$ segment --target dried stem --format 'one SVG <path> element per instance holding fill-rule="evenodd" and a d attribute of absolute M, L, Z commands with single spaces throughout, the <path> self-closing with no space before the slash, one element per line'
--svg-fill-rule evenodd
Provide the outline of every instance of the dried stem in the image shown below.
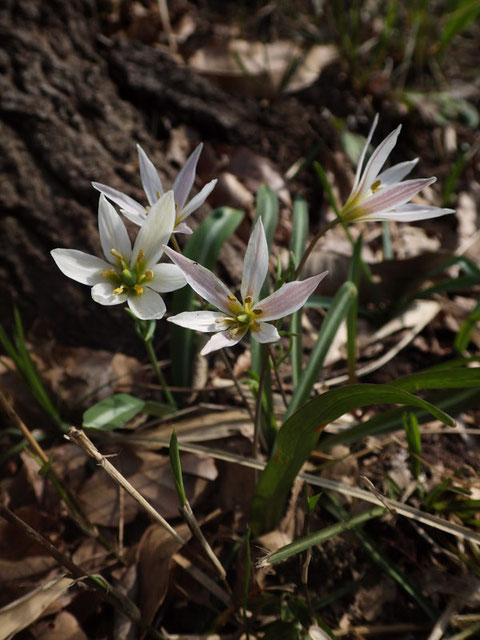
<path fill-rule="evenodd" d="M 115 482 L 125 489 L 152 517 L 155 520 L 161 524 L 173 538 L 183 546 L 186 542 L 154 508 L 99 451 L 83 431 L 79 430 L 72 426 L 68 432 L 67 438 L 71 440 L 97 462 Z"/>
<path fill-rule="evenodd" d="M 252 457 L 256 459 L 259 457 L 259 445 L 261 428 L 262 410 L 262 399 L 266 376 L 266 370 L 268 362 L 268 351 L 265 349 L 263 353 L 261 371 L 257 395 L 255 408 L 254 431 L 254 435 L 252 453 Z"/>

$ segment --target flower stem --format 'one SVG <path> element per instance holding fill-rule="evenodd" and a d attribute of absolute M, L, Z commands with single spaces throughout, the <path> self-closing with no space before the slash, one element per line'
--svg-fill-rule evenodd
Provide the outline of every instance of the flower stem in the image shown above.
<path fill-rule="evenodd" d="M 173 247 L 177 252 L 182 254 L 182 251 L 174 234 L 172 234 L 170 239 L 173 246 Z"/>
<path fill-rule="evenodd" d="M 259 445 L 261 428 L 262 412 L 262 399 L 266 376 L 267 365 L 269 360 L 268 355 L 268 351 L 264 348 L 259 383 L 255 408 L 254 431 L 254 436 L 252 452 L 252 457 L 258 460 L 259 454 Z"/>
<path fill-rule="evenodd" d="M 297 280 L 302 270 L 305 263 L 313 249 L 322 236 L 328 231 L 337 225 L 341 220 L 337 218 L 321 228 L 311 241 L 304 253 L 300 262 L 297 268 L 293 279 Z"/>
<path fill-rule="evenodd" d="M 275 366 L 275 362 L 273 353 L 271 348 L 268 343 L 266 346 L 274 374 L 282 399 L 284 405 L 287 410 L 288 406 L 288 402 L 284 388 L 278 370 Z"/>
<path fill-rule="evenodd" d="M 231 365 L 227 355 L 225 349 L 221 349 L 222 356 L 224 360 L 226 366 L 233 381 L 237 391 L 242 399 L 245 406 L 248 411 L 254 425 L 255 425 L 255 417 L 250 406 L 246 397 L 240 385 Z"/>
<path fill-rule="evenodd" d="M 145 339 L 144 344 L 153 367 L 165 395 L 167 402 L 171 406 L 173 410 L 176 410 L 176 404 L 174 399 L 167 385 L 165 378 L 161 369 L 154 349 L 152 343 L 152 339 Z"/>

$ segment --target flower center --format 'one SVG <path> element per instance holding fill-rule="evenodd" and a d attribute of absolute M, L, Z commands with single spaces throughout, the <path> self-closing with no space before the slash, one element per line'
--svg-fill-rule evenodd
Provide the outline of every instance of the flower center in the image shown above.
<path fill-rule="evenodd" d="M 126 293 L 129 295 L 139 296 L 143 294 L 144 288 L 153 278 L 153 272 L 145 267 L 144 251 L 140 250 L 134 264 L 131 267 L 125 256 L 115 249 L 111 249 L 111 254 L 116 258 L 117 267 L 103 271 L 99 274 L 108 280 L 114 286 L 113 293 L 119 295 Z"/>
<path fill-rule="evenodd" d="M 256 308 L 252 309 L 253 301 L 252 296 L 247 296 L 243 301 L 243 307 L 242 311 L 235 316 L 236 320 L 241 327 L 247 327 L 254 331 L 258 329 L 258 325 L 257 321 L 263 313 L 262 309 Z"/>

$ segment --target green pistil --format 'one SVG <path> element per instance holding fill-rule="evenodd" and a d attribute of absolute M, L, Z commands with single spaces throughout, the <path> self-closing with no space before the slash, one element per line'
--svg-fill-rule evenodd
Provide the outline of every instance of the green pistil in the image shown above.
<path fill-rule="evenodd" d="M 124 256 L 119 252 L 111 248 L 111 253 L 115 258 L 119 269 L 109 269 L 102 271 L 100 275 L 108 280 L 114 287 L 114 294 L 119 295 L 124 294 L 140 296 L 144 293 L 144 286 L 148 284 L 154 277 L 153 271 L 145 268 L 146 266 L 143 249 L 139 253 L 133 267 L 130 267 Z"/>

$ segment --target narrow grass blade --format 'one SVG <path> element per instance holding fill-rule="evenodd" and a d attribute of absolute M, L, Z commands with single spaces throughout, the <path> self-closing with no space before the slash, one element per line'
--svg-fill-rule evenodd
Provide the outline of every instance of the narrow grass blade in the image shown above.
<path fill-rule="evenodd" d="M 184 248 L 184 254 L 209 269 L 213 269 L 217 260 L 222 244 L 234 233 L 244 216 L 244 212 L 227 207 L 222 207 L 215 210 L 203 221 L 195 232 L 189 239 Z M 171 339 L 172 381 L 176 386 L 189 386 L 191 378 L 191 369 L 195 333 L 173 324 L 169 327 Z M 173 314 L 185 311 L 192 310 L 195 297 L 195 292 L 187 285 L 173 294 L 171 310 Z"/>
<path fill-rule="evenodd" d="M 337 293 L 322 324 L 317 340 L 308 362 L 300 377 L 292 397 L 286 415 L 286 419 L 290 416 L 307 401 L 314 384 L 317 380 L 327 354 L 334 337 L 340 325 L 347 313 L 357 294 L 357 290 L 355 286 L 352 282 L 347 281 L 342 286 Z"/>
<path fill-rule="evenodd" d="M 473 330 L 475 326 L 480 320 L 480 300 L 475 308 L 461 326 L 455 339 L 454 344 L 455 349 L 459 352 L 463 352 L 467 347 L 470 341 L 470 337 Z"/>
<path fill-rule="evenodd" d="M 403 425 L 402 421 L 403 409 L 397 408 L 383 412 L 364 422 L 322 439 L 319 445 L 319 450 L 327 450 L 338 444 L 350 444 L 360 441 L 368 436 L 383 434 L 402 429 Z M 470 389 L 463 388 L 455 393 L 443 394 L 432 399 L 437 407 L 448 411 L 454 415 L 460 411 L 480 404 L 480 392 L 478 388 Z M 429 412 L 422 409 L 415 409 L 414 412 L 420 425 L 432 419 Z"/>
<path fill-rule="evenodd" d="M 406 412 L 403 416 L 403 424 L 407 438 L 407 442 L 410 454 L 410 461 L 414 477 L 418 480 L 421 469 L 420 456 L 421 458 L 421 439 L 418 420 L 416 416 L 413 412 Z"/>
<path fill-rule="evenodd" d="M 367 521 L 385 514 L 386 509 L 381 507 L 375 506 L 370 509 L 350 518 L 344 520 L 336 524 L 324 528 L 299 539 L 267 555 L 261 562 L 260 566 L 264 567 L 282 562 L 312 547 L 323 543 L 345 531 L 350 530 Z"/>
<path fill-rule="evenodd" d="M 314 448 L 324 427 L 330 422 L 354 409 L 374 404 L 401 404 L 424 409 L 449 426 L 454 424 L 452 418 L 433 405 L 405 391 L 387 385 L 359 384 L 331 390 L 310 401 L 288 418 L 278 433 L 273 453 L 258 482 L 251 509 L 251 527 L 254 534 L 273 529 L 281 518 L 293 481 Z"/>
<path fill-rule="evenodd" d="M 187 504 L 187 500 L 184 487 L 178 444 L 178 442 L 175 430 L 173 428 L 170 442 L 169 453 L 176 491 L 178 496 L 181 509 Z"/>

